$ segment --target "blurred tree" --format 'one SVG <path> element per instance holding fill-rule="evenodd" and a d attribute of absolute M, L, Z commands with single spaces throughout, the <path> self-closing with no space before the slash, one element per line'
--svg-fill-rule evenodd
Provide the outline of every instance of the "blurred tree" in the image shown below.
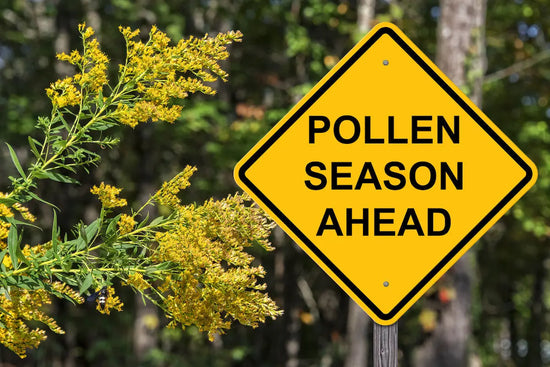
<path fill-rule="evenodd" d="M 475 77 L 474 83 L 476 92 L 472 99 L 479 107 L 481 102 L 481 92 L 480 88 L 483 75 L 484 35 L 486 0 L 441 0 L 440 5 L 440 14 L 438 26 L 438 33 L 436 63 L 441 70 L 459 87 L 468 87 L 468 67 L 478 68 L 473 70 Z M 432 335 L 418 352 L 416 366 L 466 367 L 469 362 L 469 347 L 472 325 L 471 327 L 472 289 L 474 280 L 473 259 L 470 252 L 455 264 L 445 276 L 455 291 L 455 296 L 449 300 L 442 310 Z"/>

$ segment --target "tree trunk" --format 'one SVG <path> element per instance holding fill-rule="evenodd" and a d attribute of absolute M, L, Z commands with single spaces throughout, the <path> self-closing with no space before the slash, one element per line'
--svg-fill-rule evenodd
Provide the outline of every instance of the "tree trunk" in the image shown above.
<path fill-rule="evenodd" d="M 286 338 L 285 345 L 285 351 L 286 357 L 284 367 L 299 367 L 300 362 L 299 357 L 301 345 L 300 339 L 301 331 L 300 310 L 298 288 L 296 284 L 296 280 L 298 276 L 297 268 L 297 255 L 287 252 L 285 258 L 285 276 L 284 305 L 285 309 L 284 320 Z M 291 247 L 288 251 L 296 252 Z"/>
<path fill-rule="evenodd" d="M 134 299 L 136 310 L 136 315 L 134 320 L 133 339 L 133 349 L 137 363 L 141 363 L 147 355 L 158 343 L 158 336 L 159 317 L 157 307 L 149 302 L 144 303 L 140 294 L 136 294 Z M 138 184 L 137 202 L 142 203 L 148 200 L 150 193 L 154 192 L 154 175 L 153 171 L 154 163 L 157 157 L 152 156 L 149 152 L 153 151 L 152 146 L 154 144 L 152 126 L 148 126 L 136 133 L 135 147 L 134 150 L 138 153 L 142 168 L 136 174 L 135 180 Z M 158 215 L 156 208 L 152 208 L 144 215 L 148 215 L 153 218 Z"/>
<path fill-rule="evenodd" d="M 96 32 L 96 37 L 100 37 L 101 21 L 101 17 L 98 11 L 99 5 L 97 1 L 93 0 L 82 0 L 82 4 L 85 15 L 87 25 L 93 28 Z"/>
<path fill-rule="evenodd" d="M 539 249 L 537 258 L 541 259 L 534 266 L 534 280 L 530 311 L 530 318 L 528 323 L 527 334 L 528 351 L 525 366 L 530 367 L 536 367 L 543 366 L 542 355 L 542 350 L 541 346 L 546 328 L 546 324 L 545 320 L 546 310 L 544 297 L 545 289 L 545 280 L 547 276 L 546 262 L 547 258 L 547 243 L 540 243 L 538 247 Z M 516 347 L 513 344 L 512 348 Z"/>
<path fill-rule="evenodd" d="M 348 307 L 347 330 L 347 334 L 348 350 L 345 362 L 345 367 L 360 367 L 368 365 L 368 329 L 370 322 L 369 318 L 361 307 L 360 307 L 350 298 Z"/>
<path fill-rule="evenodd" d="M 358 0 L 358 7 L 357 14 L 358 12 L 357 26 L 359 33 L 365 33 L 369 31 L 372 23 L 374 19 L 375 11 L 375 6 L 376 0 Z"/>
<path fill-rule="evenodd" d="M 138 363 L 142 363 L 147 356 L 148 353 L 157 345 L 158 339 L 158 335 L 159 317 L 157 307 L 149 302 L 148 301 L 145 305 L 140 294 L 134 295 L 136 310 L 136 314 L 134 322 L 133 339 L 133 347 L 135 359 Z"/>
<path fill-rule="evenodd" d="M 456 84 L 460 87 L 466 87 L 473 92 L 474 103 L 481 105 L 481 81 L 484 71 L 484 31 L 486 0 L 440 0 L 441 16 L 439 20 L 438 33 L 436 63 L 443 72 Z M 415 359 L 415 366 L 462 367 L 468 365 L 468 345 L 471 332 L 471 299 L 474 261 L 471 254 L 466 254 L 450 270 L 446 276 L 448 281 L 454 286 L 457 297 L 442 309 L 438 324 L 432 335 L 417 352 Z M 468 73 L 466 69 L 467 64 L 479 69 Z M 471 80 L 467 80 L 470 75 L 476 76 Z"/>

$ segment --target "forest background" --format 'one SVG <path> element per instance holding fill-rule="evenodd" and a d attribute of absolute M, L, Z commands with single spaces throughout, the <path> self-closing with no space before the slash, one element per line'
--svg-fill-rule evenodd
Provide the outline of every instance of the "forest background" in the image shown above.
<path fill-rule="evenodd" d="M 42 186 L 42 195 L 62 209 L 57 224 L 68 231 L 79 217 L 93 217 L 96 203 L 86 201 L 90 186 L 102 180 L 120 183 L 129 202 L 139 202 L 163 181 L 188 164 L 198 167 L 186 196 L 187 202 L 201 202 L 212 196 L 219 198 L 238 191 L 231 174 L 234 165 L 375 23 L 388 20 L 396 24 L 539 166 L 539 182 L 476 246 L 399 321 L 400 366 L 550 366 L 549 289 L 550 245 L 550 128 L 550 0 L 351 0 L 347 1 L 305 0 L 163 0 L 0 0 L 0 141 L 10 143 L 24 163 L 27 135 L 33 135 L 37 116 L 47 114 L 50 104 L 44 92 L 49 83 L 72 72 L 54 56 L 79 47 L 78 24 L 84 21 L 94 28 L 104 51 L 119 63 L 124 57 L 118 25 L 142 29 L 145 35 L 154 23 L 173 39 L 236 30 L 244 33 L 243 43 L 230 46 L 230 58 L 222 64 L 230 75 L 229 82 L 216 84 L 217 96 L 193 96 L 186 100 L 181 118 L 172 126 L 141 124 L 129 135 L 122 128 L 116 132 L 122 139 L 119 148 L 104 152 L 101 166 L 79 179 L 82 185 L 60 190 L 58 185 Z M 23 361 L 9 350 L 0 348 L 0 366 L 325 366 L 368 366 L 371 332 L 368 317 L 279 229 L 273 230 L 274 253 L 253 252 L 267 271 L 268 293 L 286 313 L 282 316 L 255 329 L 237 326 L 211 343 L 195 329 L 165 329 L 166 322 L 154 307 L 147 306 L 131 292 L 119 294 L 125 304 L 125 311 L 100 316 L 91 306 L 55 302 L 50 310 L 67 334 L 52 335 Z M 15 173 L 7 148 L 0 149 L 1 187 L 9 186 L 8 176 Z"/>

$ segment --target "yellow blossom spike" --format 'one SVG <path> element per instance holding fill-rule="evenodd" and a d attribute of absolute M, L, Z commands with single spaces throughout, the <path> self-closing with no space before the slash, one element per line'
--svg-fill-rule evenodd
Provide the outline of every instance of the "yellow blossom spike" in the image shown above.
<path fill-rule="evenodd" d="M 184 170 L 168 181 L 163 183 L 161 189 L 156 192 L 154 196 L 155 199 L 159 204 L 173 208 L 179 207 L 181 200 L 177 196 L 180 191 L 190 186 L 189 180 L 192 175 L 196 170 L 196 167 L 186 166 Z"/>
<path fill-rule="evenodd" d="M 136 224 L 136 222 L 133 217 L 126 214 L 122 214 L 117 224 L 119 229 L 120 234 L 123 235 L 131 232 Z"/>
<path fill-rule="evenodd" d="M 134 288 L 139 291 L 142 291 L 151 287 L 150 283 L 148 282 L 144 279 L 142 274 L 140 273 L 135 272 L 135 273 L 129 275 L 127 281 L 126 279 L 126 283 Z"/>
<path fill-rule="evenodd" d="M 102 181 L 99 187 L 94 185 L 90 191 L 93 194 L 97 195 L 102 204 L 103 208 L 109 208 L 122 207 L 127 205 L 126 199 L 116 197 L 122 189 L 109 185 L 107 185 Z"/>

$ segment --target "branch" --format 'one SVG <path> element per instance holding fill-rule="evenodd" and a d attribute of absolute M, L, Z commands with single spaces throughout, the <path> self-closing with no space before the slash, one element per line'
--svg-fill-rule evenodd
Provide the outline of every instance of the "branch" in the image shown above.
<path fill-rule="evenodd" d="M 516 73 L 523 71 L 549 58 L 550 58 L 550 49 L 546 49 L 527 59 L 523 60 L 503 69 L 499 70 L 484 77 L 483 83 L 488 84 L 505 78 Z"/>

